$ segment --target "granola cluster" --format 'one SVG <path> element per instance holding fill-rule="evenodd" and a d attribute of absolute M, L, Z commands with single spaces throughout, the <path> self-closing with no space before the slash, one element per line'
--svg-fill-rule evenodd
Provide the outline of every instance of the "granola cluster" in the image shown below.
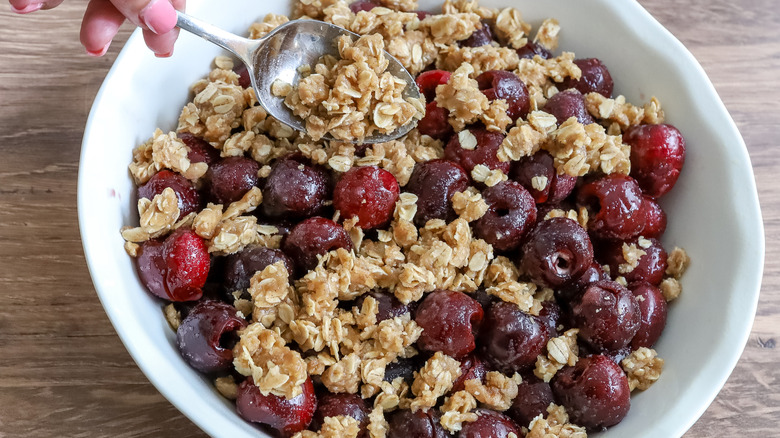
<path fill-rule="evenodd" d="M 219 261 L 253 247 L 280 250 L 289 223 L 263 215 L 263 185 L 277 160 L 292 154 L 331 173 L 335 179 L 356 167 L 375 166 L 390 173 L 403 189 L 420 164 L 444 158 L 445 143 L 415 130 L 398 140 L 365 146 L 351 143 L 377 133 L 389 133 L 424 116 L 425 102 L 405 97 L 406 84 L 388 72 L 387 50 L 414 75 L 432 66 L 453 72 L 448 82 L 436 86 L 434 102 L 443 110 L 462 150 L 475 152 L 478 138 L 466 128 L 477 124 L 504 137 L 495 156 L 501 165 L 516 162 L 543 150 L 551 155 L 556 174 L 571 176 L 629 174 L 631 150 L 621 135 L 633 125 L 663 123 L 664 113 L 655 97 L 642 107 L 630 104 L 622 95 L 611 99 L 597 93 L 584 94 L 585 107 L 596 123 L 583 124 L 574 116 L 562 122 L 543 108 L 565 82 L 583 76 L 570 51 L 555 57 L 520 58 L 517 50 L 532 42 L 549 51 L 557 50 L 560 27 L 555 19 L 546 19 L 535 32 L 515 8 L 496 9 L 479 6 L 476 0 L 444 0 L 441 14 L 417 15 L 417 0 L 378 0 L 379 7 L 354 13 L 348 0 L 295 0 L 292 17 L 325 20 L 361 35 L 356 39 L 341 37 L 337 42 L 339 57 L 325 56 L 315 65 L 302 68 L 298 83 L 274 82 L 271 91 L 306 122 L 306 133 L 298 133 L 267 114 L 258 103 L 251 88 L 243 84 L 232 59 L 218 56 L 209 75 L 192 86 L 192 99 L 181 111 L 176 132 L 157 131 L 134 151 L 129 171 L 138 186 L 164 168 L 177 172 L 203 193 L 212 181 L 208 161 L 194 159 L 187 135 L 202 139 L 223 158 L 240 157 L 256 161 L 258 183 L 233 202 L 203 202 L 195 212 L 182 215 L 182 200 L 170 186 L 151 198 L 138 199 L 139 225 L 121 229 L 127 253 L 138 258 L 147 242 L 163 239 L 179 228 L 190 229 L 204 244 L 208 255 Z M 557 294 L 522 270 L 514 253 L 497 251 L 474 230 L 477 222 L 497 213 L 480 191 L 511 179 L 501 167 L 477 163 L 467 172 L 471 185 L 450 195 L 453 217 L 414 223 L 423 196 L 401 191 L 388 225 L 371 231 L 359 228 L 357 217 L 346 218 L 327 201 L 325 212 L 346 231 L 352 246 L 319 253 L 316 266 L 301 274 L 280 260 L 249 274 L 248 286 L 223 291 L 243 325 L 232 347 L 232 372 L 213 376 L 216 389 L 229 400 L 239 398 L 240 386 L 250 381 L 264 395 L 292 399 L 303 395 L 305 383 L 314 378 L 322 391 L 360 395 L 368 405 L 367 427 L 348 415 L 325 417 L 318 430 L 301 430 L 294 437 L 358 437 L 363 426 L 372 438 L 387 436 L 393 411 L 438 412 L 441 426 L 453 435 L 478 419 L 482 409 L 509 413 L 523 380 L 519 373 L 494 371 L 466 380 L 463 358 L 419 350 L 424 330 L 411 309 L 437 289 L 462 292 L 476 299 L 502 301 L 539 321 Z M 585 332 L 558 324 L 530 365 L 535 377 L 549 384 L 560 370 L 577 365 Z M 508 115 L 509 103 L 504 99 L 488 99 L 476 77 L 489 70 L 511 71 L 527 85 L 531 111 L 514 121 Z M 571 422 L 565 408 L 551 403 L 545 412 L 522 426 L 528 438 L 586 438 L 586 429 Z M 659 378 L 664 362 L 653 349 L 639 348 L 620 362 L 631 389 L 645 390 Z M 666 275 L 659 287 L 668 302 L 678 297 L 682 289 L 680 279 L 691 261 L 683 249 L 676 248 L 668 254 Z M 653 242 L 642 237 L 622 245 L 623 262 L 612 275 L 618 282 L 637 268 Z M 588 230 L 589 210 L 584 207 L 539 208 L 538 221 L 565 216 Z M 250 28 L 250 37 L 258 39 L 290 19 L 271 13 Z M 500 41 L 475 48 L 459 44 L 489 24 Z M 385 305 L 371 294 L 382 291 L 408 307 L 401 313 L 381 318 Z M 174 330 L 178 330 L 190 309 L 168 303 L 163 315 Z M 390 378 L 387 370 L 401 363 L 416 363 L 410 378 Z M 554 184 L 554 173 L 532 178 L 530 188 L 542 192 Z"/>

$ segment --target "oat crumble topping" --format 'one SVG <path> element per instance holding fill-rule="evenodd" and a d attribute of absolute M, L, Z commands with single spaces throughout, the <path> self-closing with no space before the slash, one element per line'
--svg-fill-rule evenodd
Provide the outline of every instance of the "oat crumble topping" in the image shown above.
<path fill-rule="evenodd" d="M 500 372 L 495 371 L 491 371 L 486 374 L 484 384 L 478 379 L 474 379 L 466 380 L 464 384 L 465 390 L 484 406 L 490 409 L 500 411 L 504 411 L 511 407 L 512 402 L 518 393 L 518 384 L 523 381 L 517 373 L 512 377 L 508 377 Z"/>
<path fill-rule="evenodd" d="M 538 356 L 534 373 L 539 378 L 546 382 L 550 381 L 557 371 L 561 369 L 565 366 L 571 366 L 575 365 L 578 359 L 579 349 L 577 343 L 577 335 L 580 329 L 571 329 L 566 331 L 563 335 L 550 339 L 546 346 L 547 354 Z"/>
<path fill-rule="evenodd" d="M 629 387 L 632 392 L 635 389 L 644 390 L 648 389 L 651 385 L 657 381 L 661 374 L 664 364 L 664 360 L 658 357 L 656 350 L 644 347 L 641 347 L 634 351 L 627 357 L 621 361 L 621 366 L 628 376 Z"/>
<path fill-rule="evenodd" d="M 564 407 L 551 403 L 547 410 L 548 414 L 546 418 L 541 414 L 532 420 L 529 426 L 529 431 L 526 438 L 587 438 L 587 433 L 585 428 L 569 423 L 569 417 Z"/>

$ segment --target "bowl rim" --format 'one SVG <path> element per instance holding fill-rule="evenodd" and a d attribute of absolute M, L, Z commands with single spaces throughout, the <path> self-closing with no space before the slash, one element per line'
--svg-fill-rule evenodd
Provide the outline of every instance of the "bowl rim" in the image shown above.
<path fill-rule="evenodd" d="M 707 394 L 699 398 L 693 415 L 688 416 L 687 421 L 680 423 L 670 436 L 678 437 L 685 433 L 700 417 L 715 399 L 740 359 L 751 333 L 759 298 L 765 258 L 765 234 L 753 169 L 746 145 L 735 123 L 703 68 L 690 51 L 644 8 L 637 1 L 615 2 L 608 0 L 593 0 L 625 17 L 631 17 L 640 24 L 634 32 L 640 33 L 639 28 L 644 27 L 663 39 L 669 52 L 666 57 L 680 57 L 672 63 L 685 66 L 696 80 L 696 86 L 701 88 L 695 94 L 712 97 L 709 109 L 720 123 L 715 126 L 719 136 L 728 139 L 738 151 L 740 170 L 748 176 L 749 187 L 744 187 L 743 193 L 750 193 L 748 204 L 754 208 L 746 214 L 744 220 L 750 220 L 758 238 L 755 243 L 758 259 L 754 269 L 744 277 L 751 281 L 742 290 L 751 292 L 750 299 L 745 306 L 752 316 L 739 322 L 739 336 L 729 357 L 722 358 L 724 366 L 719 369 Z M 131 342 L 124 324 L 117 314 L 119 310 L 110 303 L 109 296 L 100 278 L 99 263 L 93 250 L 93 242 L 87 230 L 88 194 L 85 182 L 87 173 L 84 166 L 79 167 L 77 199 L 79 226 L 85 258 L 97 294 L 117 334 L 134 361 L 148 379 L 165 398 L 207 434 L 217 436 L 225 429 L 219 429 L 191 405 L 183 402 L 181 398 L 155 369 L 153 361 L 140 351 L 144 346 Z M 145 50 L 141 29 L 136 29 L 127 41 L 105 78 L 93 102 L 85 128 L 79 162 L 84 164 L 92 148 L 89 140 L 94 129 L 93 122 L 97 112 L 96 102 L 101 101 L 108 85 L 117 74 L 119 67 L 132 51 Z M 197 12 L 203 2 L 191 2 L 188 6 L 192 12 Z"/>

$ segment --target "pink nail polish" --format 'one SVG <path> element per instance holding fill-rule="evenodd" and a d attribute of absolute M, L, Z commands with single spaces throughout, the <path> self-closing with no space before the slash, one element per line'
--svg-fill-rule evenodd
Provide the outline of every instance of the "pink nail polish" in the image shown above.
<path fill-rule="evenodd" d="M 98 51 L 94 51 L 86 50 L 87 54 L 91 56 L 98 57 L 105 55 L 111 43 L 110 42 L 103 47 L 103 48 Z"/>
<path fill-rule="evenodd" d="M 25 14 L 29 13 L 34 12 L 41 9 L 43 5 L 43 3 L 32 3 L 22 8 L 18 8 L 12 4 L 10 6 L 11 10 L 16 13 L 21 14 Z"/>
<path fill-rule="evenodd" d="M 163 54 L 155 53 L 155 56 L 158 58 L 168 58 L 172 56 L 172 52 L 168 52 Z"/>
<path fill-rule="evenodd" d="M 153 0 L 139 13 L 139 18 L 142 23 L 153 32 L 157 34 L 162 34 L 170 31 L 175 27 L 177 20 L 176 10 L 168 0 Z"/>

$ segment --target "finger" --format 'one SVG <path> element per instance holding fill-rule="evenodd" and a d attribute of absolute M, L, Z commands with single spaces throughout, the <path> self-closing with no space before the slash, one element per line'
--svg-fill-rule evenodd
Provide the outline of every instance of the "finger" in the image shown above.
<path fill-rule="evenodd" d="M 160 35 L 145 30 L 143 33 L 146 44 L 154 52 L 157 57 L 170 57 L 173 52 L 175 42 L 179 34 L 179 29 L 175 27 L 175 29 L 167 33 Z M 173 0 L 172 3 L 177 10 L 183 11 L 185 7 L 185 0 Z"/>
<path fill-rule="evenodd" d="M 174 45 L 179 33 L 179 29 L 177 28 L 164 34 L 159 35 L 145 29 L 143 30 L 143 34 L 146 45 L 154 52 L 157 57 L 170 57 L 172 54 Z"/>
<path fill-rule="evenodd" d="M 115 7 L 126 17 L 135 24 L 151 31 L 156 34 L 164 34 L 174 29 L 177 20 L 175 8 L 169 0 L 111 0 Z"/>
<path fill-rule="evenodd" d="M 109 0 L 90 0 L 85 12 L 81 28 L 80 39 L 82 44 L 90 55 L 97 56 L 101 56 L 105 54 L 112 40 L 117 33 L 121 25 L 124 21 L 125 17 L 121 12 L 117 10 Z"/>
<path fill-rule="evenodd" d="M 33 12 L 38 10 L 43 7 L 43 2 L 40 0 L 9 0 L 11 10 L 18 14 L 25 14 Z"/>
<path fill-rule="evenodd" d="M 54 8 L 61 4 L 64 0 L 47 0 L 46 2 L 45 0 L 41 9 L 46 10 Z"/>

